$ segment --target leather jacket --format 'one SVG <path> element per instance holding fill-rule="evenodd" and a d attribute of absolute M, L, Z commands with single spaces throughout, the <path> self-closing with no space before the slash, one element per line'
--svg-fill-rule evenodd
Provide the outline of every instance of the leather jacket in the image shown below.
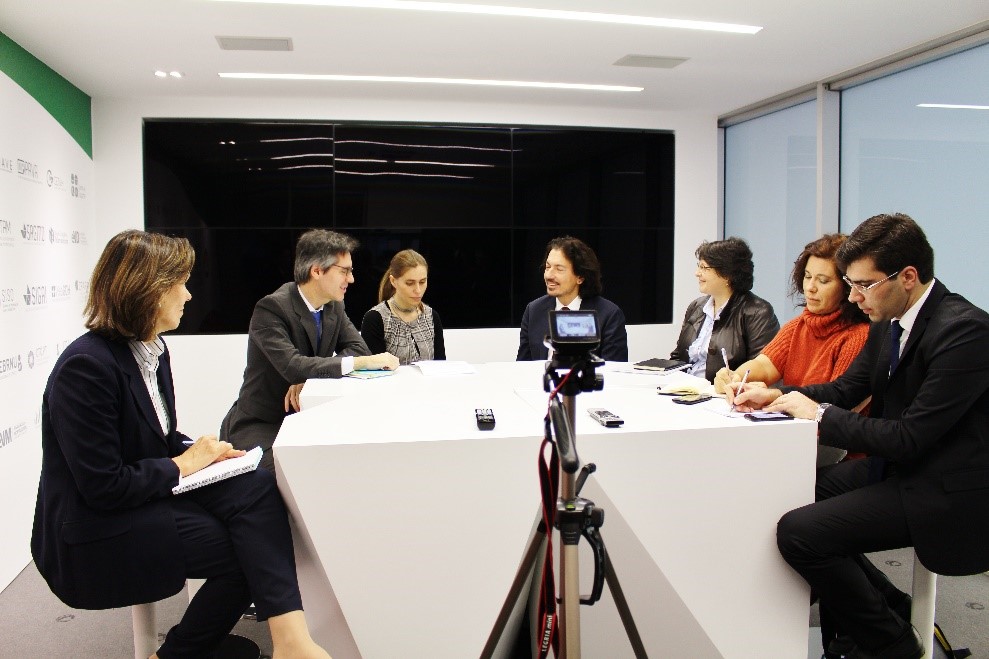
<path fill-rule="evenodd" d="M 756 357 L 781 328 L 771 304 L 749 292 L 739 294 L 733 294 L 715 322 L 709 344 L 705 372 L 707 380 L 713 382 L 715 375 L 724 365 L 720 348 L 725 348 L 731 369 L 735 369 L 744 362 Z M 689 362 L 688 349 L 697 337 L 705 319 L 703 308 L 709 297 L 705 295 L 694 300 L 688 307 L 675 350 L 671 354 L 671 359 Z"/>

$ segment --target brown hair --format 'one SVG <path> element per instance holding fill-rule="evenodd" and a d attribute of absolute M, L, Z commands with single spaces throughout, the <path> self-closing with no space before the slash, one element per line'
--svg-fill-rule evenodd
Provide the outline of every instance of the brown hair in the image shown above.
<path fill-rule="evenodd" d="M 421 254 L 411 249 L 408 249 L 397 252 L 391 260 L 388 268 L 384 274 L 379 285 L 378 298 L 379 303 L 389 299 L 395 294 L 395 289 L 390 281 L 390 277 L 400 278 L 407 270 L 420 266 L 428 268 L 426 260 Z"/>
<path fill-rule="evenodd" d="M 163 295 L 173 286 L 184 281 L 190 274 L 195 261 L 195 254 L 189 240 L 136 230 L 126 230 L 110 239 L 98 261 L 91 278 L 88 298 L 84 311 L 86 328 L 115 340 L 134 338 L 145 341 L 153 338 L 159 303 Z"/>
<path fill-rule="evenodd" d="M 875 215 L 862 222 L 851 234 L 836 256 L 839 267 L 844 271 L 853 262 L 867 257 L 872 259 L 877 270 L 888 275 L 898 272 L 909 266 L 915 266 L 921 283 L 929 283 L 934 276 L 934 252 L 922 229 L 910 216 L 900 213 Z"/>
<path fill-rule="evenodd" d="M 839 249 L 848 239 L 846 235 L 839 233 L 825 235 L 807 244 L 795 261 L 791 276 L 791 295 L 803 295 L 803 281 L 807 265 L 811 256 L 831 261 L 835 266 L 836 273 L 840 269 L 836 261 L 836 255 Z M 839 279 L 843 292 L 843 297 L 840 308 L 842 321 L 851 324 L 868 322 L 867 316 L 859 309 L 857 305 L 848 299 L 850 288 L 840 277 L 839 271 Z"/>

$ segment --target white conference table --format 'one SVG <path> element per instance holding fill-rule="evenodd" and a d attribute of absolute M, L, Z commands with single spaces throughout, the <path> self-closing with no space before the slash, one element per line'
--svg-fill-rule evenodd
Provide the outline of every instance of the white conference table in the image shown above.
<path fill-rule="evenodd" d="M 426 377 L 413 367 L 401 367 L 394 376 L 370 380 L 309 380 L 302 392 L 303 411 L 286 418 L 273 449 L 278 480 L 292 517 L 304 604 L 314 636 L 336 659 L 418 657 L 461 659 L 480 655 L 510 588 L 539 515 L 540 499 L 536 465 L 548 395 L 543 392 L 541 362 L 475 364 L 475 374 Z M 605 390 L 577 395 L 577 449 L 582 461 L 598 464 L 581 493 L 606 512 L 601 532 L 650 657 L 801 657 L 807 655 L 809 591 L 805 583 L 780 559 L 775 544 L 775 523 L 784 512 L 812 501 L 816 452 L 816 425 L 806 421 L 755 423 L 713 412 L 727 407 L 723 398 L 692 406 L 677 405 L 655 391 L 658 384 L 704 382 L 688 376 L 632 373 L 626 364 L 604 367 Z M 632 657 L 632 652 L 608 590 L 595 607 L 581 607 L 581 642 L 583 657 Z M 605 407 L 626 420 L 622 428 L 605 429 L 587 416 L 588 407 Z M 497 426 L 489 432 L 476 429 L 474 408 L 493 408 Z M 590 592 L 589 548 L 581 540 L 581 592 Z M 496 656 L 507 656 L 507 647 L 499 646 Z"/>

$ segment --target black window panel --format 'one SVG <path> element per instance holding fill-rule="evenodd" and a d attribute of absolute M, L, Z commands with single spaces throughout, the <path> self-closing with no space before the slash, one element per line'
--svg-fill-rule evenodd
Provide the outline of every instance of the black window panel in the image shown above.
<path fill-rule="evenodd" d="M 398 126 L 356 126 L 342 125 L 337 128 L 336 163 L 337 226 L 377 228 L 423 227 L 509 227 L 511 223 L 510 192 L 511 160 L 511 135 L 509 129 Z"/>
<path fill-rule="evenodd" d="M 386 125 L 304 122 L 147 120 L 145 124 L 145 225 L 150 230 L 189 237 L 197 251 L 197 265 L 189 288 L 196 299 L 187 308 L 179 333 L 245 333 L 256 301 L 291 279 L 295 240 L 307 227 L 327 227 L 350 233 L 363 243 L 354 255 L 356 279 L 346 298 L 348 313 L 356 326 L 376 300 L 379 281 L 393 253 L 410 246 L 424 254 L 431 265 L 427 301 L 439 311 L 446 327 L 517 327 L 526 303 L 546 292 L 541 281 L 543 253 L 549 238 L 569 234 L 582 238 L 594 248 L 602 262 L 605 296 L 622 306 L 629 324 L 672 322 L 674 135 L 640 130 L 467 126 Z"/>

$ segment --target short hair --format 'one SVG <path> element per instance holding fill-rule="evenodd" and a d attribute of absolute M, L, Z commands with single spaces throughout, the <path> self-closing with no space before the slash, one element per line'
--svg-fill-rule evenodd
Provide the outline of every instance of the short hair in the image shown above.
<path fill-rule="evenodd" d="M 695 257 L 699 260 L 703 260 L 721 276 L 727 280 L 733 293 L 745 293 L 750 291 L 754 282 L 754 266 L 751 250 L 745 241 L 736 237 L 730 237 L 723 240 L 702 243 L 695 252 Z"/>
<path fill-rule="evenodd" d="M 405 272 L 411 269 L 420 266 L 426 267 L 428 271 L 428 265 L 424 257 L 416 251 L 411 249 L 406 249 L 395 254 L 391 260 L 388 268 L 384 274 L 379 285 L 378 298 L 379 303 L 391 298 L 395 293 L 395 289 L 390 280 L 390 277 L 400 278 Z"/>
<path fill-rule="evenodd" d="M 909 266 L 914 266 L 917 270 L 921 283 L 928 283 L 934 276 L 934 252 L 921 227 L 910 216 L 900 213 L 876 215 L 865 220 L 855 229 L 837 252 L 837 261 L 842 271 L 846 271 L 848 266 L 853 262 L 864 258 L 871 258 L 877 270 L 888 275 L 898 272 Z"/>
<path fill-rule="evenodd" d="M 195 252 L 187 239 L 136 230 L 128 230 L 116 234 L 106 245 L 96 265 L 90 281 L 88 298 L 84 309 L 85 327 L 113 340 L 134 339 L 145 341 L 153 339 L 159 304 L 163 295 L 172 287 L 184 281 L 191 273 L 195 260 Z"/>
<path fill-rule="evenodd" d="M 544 264 L 552 250 L 559 250 L 571 264 L 575 275 L 584 279 L 578 289 L 581 297 L 597 296 L 601 294 L 602 288 L 602 277 L 600 263 L 595 253 L 586 243 L 572 236 L 564 236 L 551 239 L 547 245 L 543 260 Z"/>
<path fill-rule="evenodd" d="M 791 295 L 803 295 L 803 282 L 805 273 L 810 257 L 814 256 L 832 262 L 840 275 L 835 256 L 842 244 L 846 242 L 847 236 L 841 233 L 826 234 L 808 243 L 795 261 L 791 276 Z M 842 288 L 843 296 L 840 307 L 841 312 L 840 318 L 845 324 L 868 323 L 868 318 L 857 305 L 849 300 L 850 287 L 839 276 L 839 283 Z M 799 306 L 805 306 L 805 302 Z"/>
<path fill-rule="evenodd" d="M 297 241 L 294 268 L 294 282 L 300 285 L 310 280 L 312 266 L 317 266 L 321 269 L 327 269 L 335 263 L 341 255 L 355 251 L 360 244 L 356 239 L 346 234 L 323 229 L 312 229 L 302 234 Z"/>

